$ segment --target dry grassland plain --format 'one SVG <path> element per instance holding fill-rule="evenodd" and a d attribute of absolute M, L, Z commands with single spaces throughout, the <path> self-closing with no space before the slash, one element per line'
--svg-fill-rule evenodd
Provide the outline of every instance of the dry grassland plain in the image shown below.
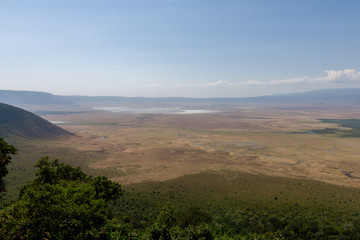
<path fill-rule="evenodd" d="M 274 108 L 247 106 L 216 109 L 220 112 L 201 114 L 111 113 L 104 111 L 94 111 L 75 114 L 61 114 L 42 116 L 48 120 L 66 122 L 58 125 L 76 135 L 66 140 L 48 141 L 39 145 L 67 150 L 60 152 L 54 156 L 79 165 L 93 173 L 104 175 L 122 184 L 137 183 L 147 181 L 162 181 L 208 170 L 230 170 L 288 177 L 312 179 L 334 184 L 360 188 L 360 138 L 345 138 L 335 134 L 316 134 L 308 131 L 327 128 L 343 128 L 333 123 L 323 123 L 317 119 L 335 119 L 360 118 L 360 111 L 356 111 L 352 108 L 325 109 L 300 107 L 296 108 Z M 78 153 L 82 156 L 74 160 L 71 154 Z"/>

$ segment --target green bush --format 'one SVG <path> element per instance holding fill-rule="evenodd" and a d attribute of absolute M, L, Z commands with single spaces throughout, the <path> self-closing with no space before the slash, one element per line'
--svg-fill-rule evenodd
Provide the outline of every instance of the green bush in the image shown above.
<path fill-rule="evenodd" d="M 105 227 L 109 218 L 106 215 L 106 206 L 108 201 L 115 199 L 121 195 L 122 191 L 120 185 L 109 180 L 104 177 L 98 177 L 92 178 L 83 173 L 79 168 L 75 168 L 58 162 L 59 160 L 49 161 L 47 157 L 42 159 L 35 165 L 40 168 L 37 172 L 37 178 L 22 189 L 18 200 L 4 209 L 0 213 L 0 239 L 105 239 L 109 237 Z"/>

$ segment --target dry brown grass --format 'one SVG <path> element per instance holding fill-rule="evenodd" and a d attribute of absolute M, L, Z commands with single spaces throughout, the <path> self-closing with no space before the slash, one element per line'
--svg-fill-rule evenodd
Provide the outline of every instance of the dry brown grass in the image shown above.
<path fill-rule="evenodd" d="M 87 166 L 91 169 L 100 171 L 114 180 L 126 184 L 150 180 L 161 181 L 207 170 L 229 169 L 250 172 L 255 172 L 288 177 L 308 178 L 341 185 L 360 187 L 360 179 L 346 177 L 343 172 L 351 171 L 353 176 L 360 176 L 360 138 L 343 138 L 333 135 L 307 134 L 293 134 L 289 132 L 305 132 L 310 130 L 337 126 L 333 124 L 320 123 L 317 119 L 324 118 L 360 118 L 360 112 L 344 109 L 335 111 L 331 110 L 307 109 L 303 108 L 288 110 L 241 107 L 228 109 L 221 113 L 205 114 L 183 115 L 149 114 L 128 114 L 97 112 L 66 115 L 55 115 L 45 117 L 52 120 L 83 123 L 78 125 L 60 125 L 65 129 L 77 135 L 66 141 L 58 141 L 51 143 L 64 148 L 73 148 L 81 152 L 94 153 L 97 157 L 86 162 Z"/>

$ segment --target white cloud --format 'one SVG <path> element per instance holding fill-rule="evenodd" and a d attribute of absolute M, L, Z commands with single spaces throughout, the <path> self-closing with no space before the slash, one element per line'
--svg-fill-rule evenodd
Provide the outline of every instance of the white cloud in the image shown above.
<path fill-rule="evenodd" d="M 223 86 L 227 86 L 229 83 L 227 81 L 223 81 L 222 80 L 215 82 L 203 83 L 187 84 L 178 84 L 175 86 L 179 86 L 196 87 L 212 87 Z"/>
<path fill-rule="evenodd" d="M 285 85 L 308 84 L 331 83 L 340 84 L 355 83 L 360 84 L 360 72 L 354 69 L 345 69 L 343 70 L 337 70 L 339 71 L 331 70 L 325 70 L 326 75 L 321 77 L 313 78 L 308 77 L 304 76 L 305 77 L 294 78 L 279 80 L 273 80 L 268 82 L 262 81 L 250 80 L 246 82 L 230 82 L 222 80 L 214 82 L 204 83 L 182 84 L 177 84 L 173 87 L 209 87 L 232 86 L 251 86 L 258 85 L 256 86 L 263 85 Z"/>
<path fill-rule="evenodd" d="M 360 82 L 360 72 L 355 70 L 356 69 L 346 69 L 337 71 L 331 70 L 327 70 L 325 71 L 327 75 L 327 76 L 318 79 L 318 81 L 327 82 L 345 83 L 349 83 Z"/>
<path fill-rule="evenodd" d="M 279 84 L 287 84 L 306 83 L 310 84 L 323 83 L 335 83 L 339 84 L 354 83 L 360 83 L 360 72 L 354 69 L 346 69 L 342 70 L 337 70 L 339 71 L 331 70 L 325 70 L 326 76 L 319 77 L 315 78 L 305 77 L 296 78 L 281 80 L 275 80 L 268 82 L 261 82 L 264 84 L 270 84 L 274 85 Z"/>
<path fill-rule="evenodd" d="M 299 77 L 301 78 L 296 78 L 281 80 L 273 80 L 269 82 L 261 82 L 264 84 L 276 85 L 279 84 L 290 84 L 299 83 L 308 82 L 309 80 L 309 78 L 307 77 Z"/>
<path fill-rule="evenodd" d="M 261 85 L 265 83 L 263 82 L 254 80 L 250 80 L 245 83 L 243 84 L 246 85 Z"/>

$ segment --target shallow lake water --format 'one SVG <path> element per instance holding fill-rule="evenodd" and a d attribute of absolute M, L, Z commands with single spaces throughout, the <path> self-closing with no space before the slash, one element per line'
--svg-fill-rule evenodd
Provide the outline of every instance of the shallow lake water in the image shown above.
<path fill-rule="evenodd" d="M 153 107 L 147 108 L 141 108 L 121 107 L 95 107 L 92 109 L 118 113 L 144 113 L 165 114 L 200 114 L 211 113 L 220 112 L 218 111 L 213 110 L 197 109 L 190 109 L 170 108 Z"/>

